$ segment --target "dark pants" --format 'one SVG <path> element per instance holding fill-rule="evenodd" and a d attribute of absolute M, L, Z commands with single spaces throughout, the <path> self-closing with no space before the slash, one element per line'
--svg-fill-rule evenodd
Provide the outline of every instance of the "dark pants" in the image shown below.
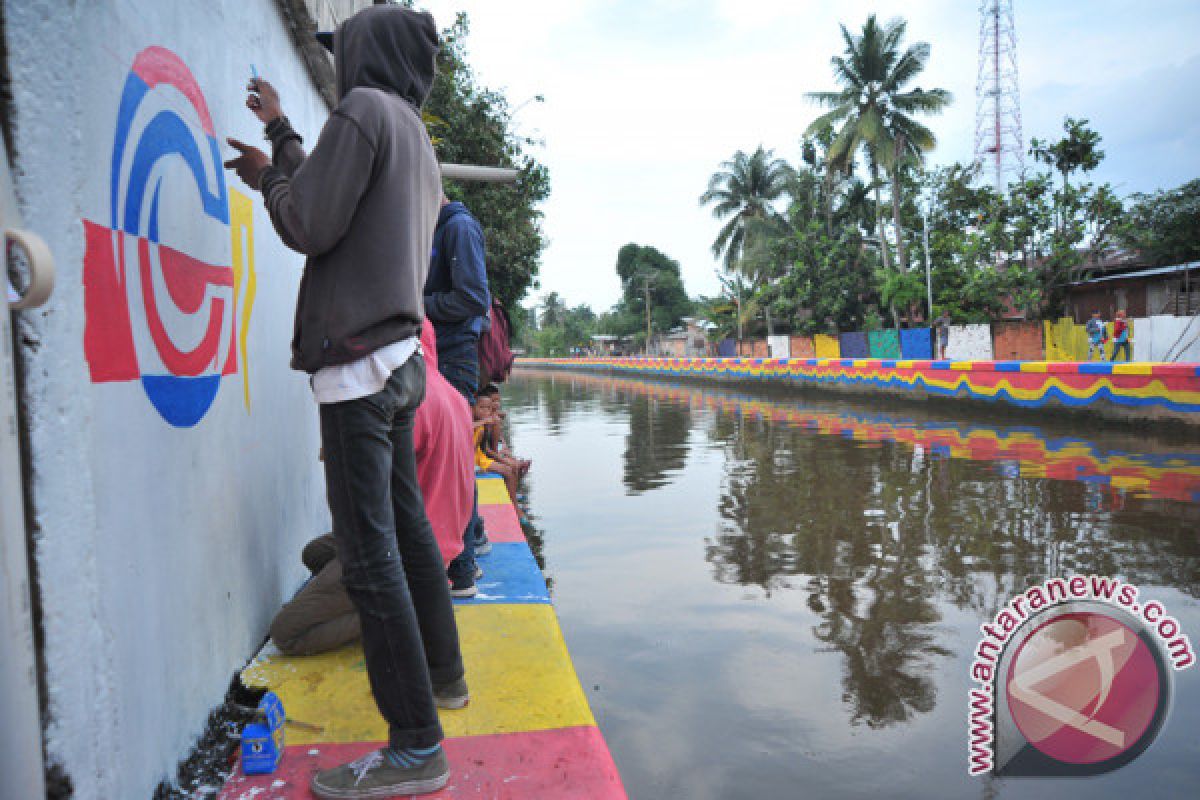
<path fill-rule="evenodd" d="M 1131 361 L 1131 341 L 1127 340 L 1125 341 L 1117 342 L 1114 344 L 1112 360 L 1115 361 L 1120 360 L 1118 354 L 1123 351 L 1125 356 L 1124 361 Z"/>
<path fill-rule="evenodd" d="M 430 684 L 452 683 L 465 675 L 452 603 L 439 551 L 425 509 L 417 479 L 412 436 L 413 416 L 425 393 L 425 363 L 418 354 L 392 373 L 383 391 L 364 398 L 319 406 L 329 504 L 345 587 L 360 616 L 366 668 L 375 701 L 388 726 L 393 747 L 430 747 L 443 738 Z"/>
<path fill-rule="evenodd" d="M 467 346 L 455 347 L 445 353 L 439 348 L 439 370 L 449 383 L 466 398 L 469 404 L 474 405 L 475 394 L 478 388 L 478 373 L 477 344 L 471 341 Z M 447 569 L 448 577 L 457 584 L 473 584 L 476 569 L 475 556 L 475 543 L 483 538 L 484 532 L 483 522 L 478 512 L 478 493 L 476 489 L 473 503 L 472 514 L 463 535 L 464 546 L 462 552 L 452 560 Z"/>

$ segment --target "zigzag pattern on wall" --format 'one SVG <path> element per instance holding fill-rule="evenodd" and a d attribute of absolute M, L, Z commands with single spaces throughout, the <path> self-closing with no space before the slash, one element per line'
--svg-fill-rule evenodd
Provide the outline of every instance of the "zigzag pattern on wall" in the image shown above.
<path fill-rule="evenodd" d="M 673 358 L 628 358 L 596 357 L 576 359 L 522 359 L 519 363 L 534 366 L 558 366 L 678 377 L 703 376 L 744 380 L 773 380 L 788 383 L 854 385 L 1004 403 L 1026 408 L 1038 408 L 1055 404 L 1076 408 L 1107 403 L 1118 406 L 1143 408 L 1154 407 L 1185 414 L 1200 414 L 1200 364 L 979 361 L 926 361 L 871 359 Z"/>

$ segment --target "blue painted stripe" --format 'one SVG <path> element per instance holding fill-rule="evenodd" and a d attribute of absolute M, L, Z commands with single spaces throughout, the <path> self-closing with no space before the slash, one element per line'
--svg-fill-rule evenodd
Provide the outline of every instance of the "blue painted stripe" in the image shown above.
<path fill-rule="evenodd" d="M 528 545 L 522 542 L 493 543 L 490 554 L 476 558 L 479 566 L 484 570 L 484 575 L 476 583 L 478 594 L 472 598 L 456 598 L 454 603 L 467 605 L 490 604 L 549 604 L 550 599 L 544 578 Z"/>

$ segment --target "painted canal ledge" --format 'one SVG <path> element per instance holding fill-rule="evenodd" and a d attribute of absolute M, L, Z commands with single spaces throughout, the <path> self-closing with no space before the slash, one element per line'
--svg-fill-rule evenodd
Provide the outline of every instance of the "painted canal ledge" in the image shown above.
<path fill-rule="evenodd" d="M 552 359 L 525 358 L 517 361 L 518 366 L 583 370 L 739 383 L 763 381 L 864 394 L 885 393 L 915 399 L 942 397 L 1028 409 L 1060 409 L 1133 422 L 1174 420 L 1200 433 L 1200 364 L 1133 362 L 973 361 L 791 358 L 649 358 L 593 357 Z"/>
<path fill-rule="evenodd" d="M 440 712 L 452 771 L 450 785 L 429 798 L 579 798 L 619 800 L 627 795 L 570 660 L 542 573 L 526 540 L 502 480 L 486 474 L 478 479 L 479 508 L 494 549 L 479 561 L 485 570 L 477 597 L 454 602 L 472 700 L 464 710 Z M 244 684 L 274 690 L 281 698 L 289 718 L 307 723 L 304 728 L 288 728 L 286 752 L 276 773 L 248 778 L 238 770 L 219 796 L 224 800 L 248 800 L 252 798 L 308 798 L 311 773 L 360 756 L 385 744 L 388 730 L 372 699 L 359 643 L 329 653 L 304 657 L 283 656 L 270 643 L 241 674 Z"/>

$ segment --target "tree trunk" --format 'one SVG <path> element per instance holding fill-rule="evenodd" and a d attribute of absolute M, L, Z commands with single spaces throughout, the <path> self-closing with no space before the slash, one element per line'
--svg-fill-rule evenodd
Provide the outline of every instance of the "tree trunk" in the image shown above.
<path fill-rule="evenodd" d="M 833 237 L 832 209 L 833 199 L 833 173 L 831 168 L 827 165 L 824 182 L 825 186 L 824 197 L 824 212 L 827 236 Z"/>
<path fill-rule="evenodd" d="M 767 336 L 770 337 L 774 335 L 773 324 L 773 320 L 770 308 L 770 303 L 768 302 L 763 306 L 765 320 L 767 329 Z"/>
<path fill-rule="evenodd" d="M 890 256 L 884 230 L 882 211 L 882 207 L 880 195 L 878 177 L 878 170 L 875 164 L 871 163 L 871 169 L 872 183 L 874 188 L 875 200 L 875 211 L 880 248 L 885 269 L 891 269 Z"/>
<path fill-rule="evenodd" d="M 896 246 L 897 257 L 901 272 L 908 272 L 908 266 L 900 218 L 901 196 L 899 182 L 898 168 L 893 166 L 890 172 L 892 187 L 893 220 L 897 238 Z"/>

